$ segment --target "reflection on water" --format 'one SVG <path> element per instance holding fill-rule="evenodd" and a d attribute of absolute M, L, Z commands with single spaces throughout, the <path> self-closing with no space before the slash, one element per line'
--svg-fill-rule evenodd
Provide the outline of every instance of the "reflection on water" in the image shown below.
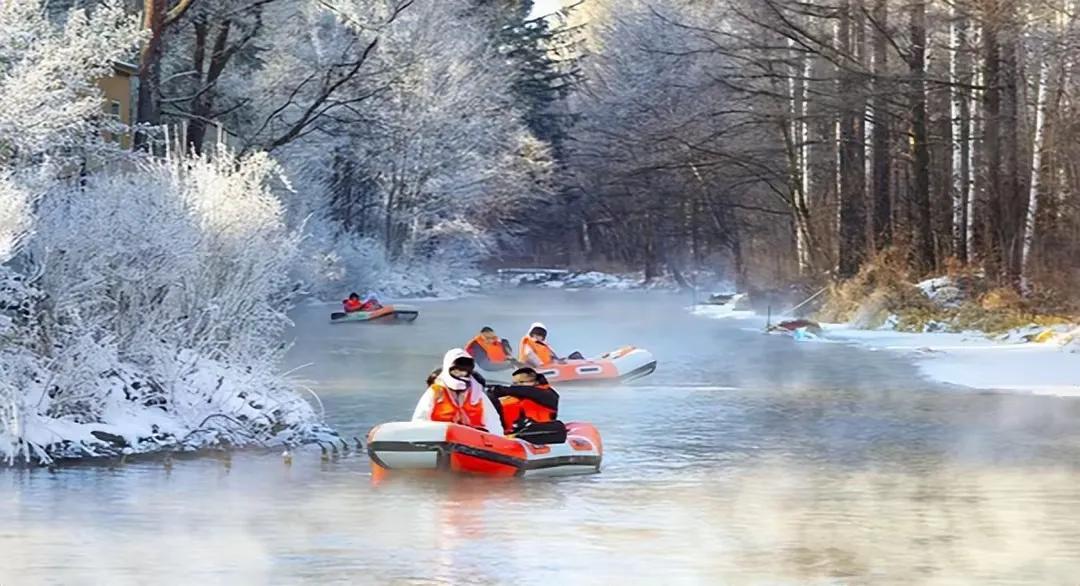
<path fill-rule="evenodd" d="M 558 350 L 598 353 L 628 342 L 651 348 L 661 361 L 657 374 L 628 389 L 563 389 L 563 417 L 596 422 L 607 448 L 603 473 L 588 477 L 510 481 L 452 478 L 397 478 L 373 488 L 362 454 L 322 463 L 317 449 L 300 450 L 290 468 L 277 453 L 235 455 L 229 468 L 215 457 L 178 461 L 170 472 L 157 462 L 0 473 L 0 584 L 552 584 L 744 584 L 978 584 L 997 583 L 1076 584 L 1080 573 L 1080 408 L 1077 401 L 961 392 L 930 386 L 899 358 L 833 345 L 807 346 L 742 330 L 749 324 L 699 320 L 680 313 L 681 299 L 660 295 L 548 293 L 531 298 L 477 299 L 422 305 L 420 321 L 404 327 L 323 324 L 326 306 L 298 310 L 294 364 L 315 363 L 299 373 L 322 395 L 332 422 L 352 437 L 381 421 L 408 417 L 428 371 L 447 347 L 462 343 L 481 325 L 492 325 L 514 340 L 534 318 L 546 321 Z M 513 312 L 524 305 L 542 309 L 519 320 Z"/>

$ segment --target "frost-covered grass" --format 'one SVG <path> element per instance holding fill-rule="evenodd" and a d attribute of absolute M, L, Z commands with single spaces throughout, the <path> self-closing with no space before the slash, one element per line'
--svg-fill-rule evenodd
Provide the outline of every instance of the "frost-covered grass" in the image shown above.
<path fill-rule="evenodd" d="M 953 273 L 916 282 L 908 271 L 905 258 L 896 251 L 890 251 L 863 266 L 857 275 L 845 281 L 830 286 L 816 317 L 824 321 L 840 323 L 851 323 L 859 327 L 874 329 L 887 323 L 895 329 L 916 333 L 931 331 L 961 332 L 975 330 L 997 334 L 1034 324 L 1045 327 L 1075 321 L 1071 314 L 1076 308 L 1050 289 L 1023 296 L 1013 289 L 987 279 L 984 272 L 957 268 Z"/>

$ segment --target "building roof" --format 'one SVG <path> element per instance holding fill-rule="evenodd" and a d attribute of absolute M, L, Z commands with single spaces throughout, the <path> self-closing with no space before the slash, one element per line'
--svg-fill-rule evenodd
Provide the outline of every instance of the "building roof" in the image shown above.
<path fill-rule="evenodd" d="M 113 61 L 112 65 L 116 72 L 130 76 L 136 75 L 138 71 L 138 67 L 134 64 L 122 61 Z"/>

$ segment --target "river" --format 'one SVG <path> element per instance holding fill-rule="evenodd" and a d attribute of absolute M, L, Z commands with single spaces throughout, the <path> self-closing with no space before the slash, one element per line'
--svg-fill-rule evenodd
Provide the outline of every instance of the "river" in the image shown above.
<path fill-rule="evenodd" d="M 317 449 L 298 450 L 288 467 L 278 451 L 181 460 L 168 471 L 159 461 L 0 473 L 0 584 L 569 584 L 1080 584 L 1080 400 L 973 392 L 928 383 L 900 356 L 836 344 L 803 344 L 759 333 L 764 320 L 708 320 L 688 314 L 689 297 L 663 293 L 516 291 L 495 296 L 420 303 L 421 317 L 412 325 L 328 324 L 330 306 L 306 305 L 296 309 L 290 366 L 323 398 L 329 422 L 345 435 L 362 437 L 377 422 L 408 419 L 428 373 L 448 347 L 459 346 L 486 324 L 516 342 L 531 321 L 544 321 L 560 354 L 579 349 L 589 356 L 628 343 L 653 350 L 660 364 L 655 374 L 624 388 L 562 389 L 561 417 L 594 422 L 603 436 L 605 451 L 602 473 L 583 477 L 498 481 L 478 479 L 403 479 L 374 487 L 363 453 L 323 461 Z"/>

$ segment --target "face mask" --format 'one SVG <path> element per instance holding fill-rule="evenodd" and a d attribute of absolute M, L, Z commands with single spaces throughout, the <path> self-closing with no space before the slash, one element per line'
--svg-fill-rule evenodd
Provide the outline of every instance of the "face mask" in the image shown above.
<path fill-rule="evenodd" d="M 459 365 L 455 364 L 449 370 L 449 375 L 456 380 L 467 382 L 469 381 L 472 373 L 472 367 L 470 366 Z"/>

